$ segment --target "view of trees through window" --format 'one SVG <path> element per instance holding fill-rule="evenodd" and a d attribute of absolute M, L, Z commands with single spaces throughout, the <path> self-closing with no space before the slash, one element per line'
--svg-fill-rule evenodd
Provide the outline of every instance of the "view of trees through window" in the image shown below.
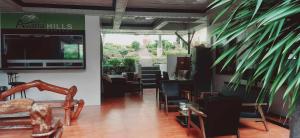
<path fill-rule="evenodd" d="M 125 70 L 130 71 L 134 71 L 134 69 L 129 67 L 129 63 L 139 63 L 143 66 L 151 66 L 155 64 L 166 64 L 166 60 L 168 55 L 181 55 L 188 54 L 187 45 L 183 43 L 181 39 L 175 35 L 144 35 L 122 34 L 103 34 L 103 68 L 104 72 L 109 71 L 121 72 Z M 206 28 L 201 30 L 195 33 L 194 41 L 192 41 L 192 44 L 197 45 L 202 44 L 206 44 Z M 187 34 L 182 37 L 187 41 Z"/>
<path fill-rule="evenodd" d="M 83 47 L 82 45 L 74 44 L 63 44 L 64 53 L 63 53 L 64 55 L 64 59 L 83 59 Z"/>
<path fill-rule="evenodd" d="M 153 59 L 158 58 L 166 58 L 167 54 L 187 53 L 187 49 L 186 48 L 175 35 L 163 35 L 161 36 L 162 42 L 161 48 L 160 49 L 159 40 L 159 36 L 157 35 L 139 35 L 119 34 L 105 34 L 103 38 L 104 38 L 104 48 L 103 46 L 104 54 L 104 59 L 105 61 L 109 61 L 110 59 L 121 58 L 129 58 L 140 59 L 144 57 L 153 58 Z M 162 55 L 157 54 L 161 52 L 158 50 L 161 50 Z"/>

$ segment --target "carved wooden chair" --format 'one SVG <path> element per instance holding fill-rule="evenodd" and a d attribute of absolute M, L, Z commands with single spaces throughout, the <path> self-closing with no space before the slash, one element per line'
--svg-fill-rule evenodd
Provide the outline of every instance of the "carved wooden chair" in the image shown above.
<path fill-rule="evenodd" d="M 52 117 L 52 113 L 51 109 L 48 105 L 44 104 L 37 104 L 33 101 L 29 99 L 20 99 L 16 100 L 6 101 L 1 101 L 0 104 L 0 129 L 23 129 L 32 128 L 32 137 L 45 138 L 60 138 L 62 134 L 63 129 L 63 125 L 61 121 L 59 119 L 55 118 Z"/>
<path fill-rule="evenodd" d="M 16 86 L 1 93 L 0 98 L 0 100 L 6 99 L 9 96 L 18 92 L 29 89 L 30 88 L 34 88 L 34 87 L 41 91 L 48 91 L 60 94 L 65 95 L 65 100 L 41 101 L 36 101 L 36 103 L 48 104 L 51 107 L 60 107 L 64 108 L 65 112 L 65 114 L 64 121 L 67 126 L 71 125 L 71 121 L 77 119 L 84 105 L 84 101 L 82 99 L 78 100 L 75 100 L 74 97 L 77 91 L 77 90 L 76 86 L 73 86 L 69 89 L 53 85 L 39 80 L 34 81 Z"/>

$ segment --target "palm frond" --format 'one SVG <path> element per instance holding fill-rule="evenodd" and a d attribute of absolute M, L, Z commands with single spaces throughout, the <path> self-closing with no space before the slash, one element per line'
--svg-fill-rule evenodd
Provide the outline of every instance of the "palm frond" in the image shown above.
<path fill-rule="evenodd" d="M 289 115 L 293 112 L 296 104 L 299 98 L 300 84 L 300 29 L 299 21 L 294 21 L 300 17 L 300 4 L 299 0 L 270 1 L 258 0 L 241 1 L 231 0 L 214 0 L 211 4 L 209 8 L 214 9 L 221 9 L 213 22 L 214 24 L 222 17 L 228 14 L 228 18 L 220 24 L 214 29 L 213 34 L 217 39 L 213 45 L 213 50 L 222 46 L 222 44 L 226 45 L 238 37 L 240 41 L 227 51 L 226 51 L 215 61 L 214 66 L 223 63 L 223 69 L 230 64 L 235 57 L 239 58 L 237 65 L 235 74 L 232 75 L 231 82 L 238 85 L 244 73 L 249 69 L 256 69 L 249 79 L 247 85 L 251 85 L 255 82 L 262 82 L 262 89 L 259 97 L 257 101 L 262 102 L 264 97 L 268 96 L 270 105 L 271 105 L 277 93 L 282 86 L 287 85 L 283 98 L 287 104 L 289 102 Z M 244 37 L 239 37 L 243 34 L 247 35 Z"/>

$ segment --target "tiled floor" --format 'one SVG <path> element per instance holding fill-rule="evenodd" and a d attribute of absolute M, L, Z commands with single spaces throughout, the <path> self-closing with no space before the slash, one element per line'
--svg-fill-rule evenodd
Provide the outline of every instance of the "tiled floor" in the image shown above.
<path fill-rule="evenodd" d="M 144 94 L 143 97 L 137 96 L 128 96 L 125 98 L 110 99 L 103 102 L 101 107 L 97 106 L 86 106 L 84 109 L 77 122 L 73 122 L 72 126 L 68 126 L 64 127 L 63 138 L 194 138 L 199 137 L 195 131 L 188 137 L 186 133 L 186 129 L 180 126 L 175 120 L 176 112 L 171 113 L 167 116 L 164 112 L 158 110 L 155 103 L 155 98 L 153 90 L 144 90 Z M 261 123 L 249 122 L 242 122 L 240 130 L 241 138 L 288 138 L 290 132 L 286 129 L 270 123 L 269 124 L 270 131 L 268 132 L 264 131 L 264 127 Z M 0 130 L 0 138 L 29 138 L 32 130 L 4 130 Z M 57 116 L 63 116 L 62 112 L 60 110 L 54 114 Z M 235 136 L 227 136 L 223 138 L 231 137 Z"/>

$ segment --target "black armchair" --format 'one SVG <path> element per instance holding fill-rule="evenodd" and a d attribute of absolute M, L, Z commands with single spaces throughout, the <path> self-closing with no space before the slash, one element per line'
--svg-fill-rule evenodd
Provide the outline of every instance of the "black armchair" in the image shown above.
<path fill-rule="evenodd" d="M 228 97 L 219 96 L 215 97 L 210 97 L 206 98 L 203 100 L 203 104 L 200 106 L 199 110 L 192 106 L 189 107 L 188 124 L 189 131 L 191 127 L 195 128 L 201 134 L 203 138 L 210 137 L 218 136 L 233 135 L 237 135 L 237 137 L 239 137 L 239 133 L 238 129 L 239 123 L 239 119 L 241 107 L 241 101 L 239 98 L 235 97 Z"/>
<path fill-rule="evenodd" d="M 267 98 L 268 97 L 265 97 L 263 102 L 259 103 L 256 102 L 260 92 L 261 91 L 259 87 L 252 87 L 247 93 L 246 89 L 246 85 L 239 84 L 237 88 L 238 89 L 234 89 L 227 83 L 225 83 L 225 85 L 222 90 L 222 93 L 220 94 L 227 96 L 237 96 L 242 99 L 243 104 L 242 105 L 242 109 L 240 115 L 240 119 L 243 120 L 254 121 L 258 122 L 262 122 L 264 126 L 266 131 L 268 131 L 267 121 L 266 120 L 263 107 L 268 105 Z"/>

